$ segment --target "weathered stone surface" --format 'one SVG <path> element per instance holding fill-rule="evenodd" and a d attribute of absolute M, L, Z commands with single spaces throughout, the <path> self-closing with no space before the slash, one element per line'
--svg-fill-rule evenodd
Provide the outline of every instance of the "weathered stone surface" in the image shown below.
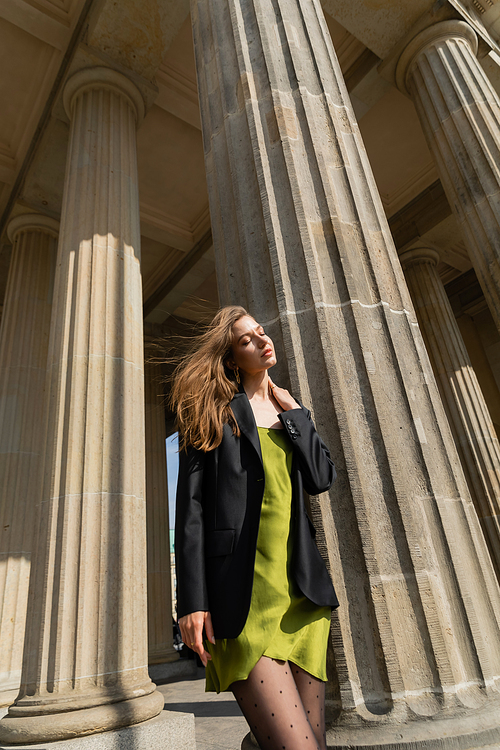
<path fill-rule="evenodd" d="M 38 512 L 28 608 L 21 689 L 17 700 L 0 724 L 0 742 L 18 744 L 57 740 L 105 731 L 145 721 L 161 712 L 163 701 L 147 672 L 146 536 L 142 309 L 135 125 L 142 115 L 142 98 L 131 81 L 114 71 L 98 68 L 80 72 L 66 83 L 65 96 L 71 127 L 48 356 L 48 412 L 42 501 Z"/>
<path fill-rule="evenodd" d="M 480 387 L 466 349 L 457 323 L 436 267 L 440 257 L 435 249 L 422 246 L 407 251 L 400 257 L 426 346 L 452 431 L 474 504 L 482 525 L 497 575 L 500 578 L 500 445 Z"/>
<path fill-rule="evenodd" d="M 418 34 L 409 42 L 399 59 L 396 70 L 396 82 L 400 89 L 412 97 L 450 205 L 461 227 L 468 251 L 492 315 L 500 331 L 500 100 L 476 58 L 478 41 L 474 31 L 465 21 L 449 20 L 431 26 Z"/>
<path fill-rule="evenodd" d="M 327 13 L 341 24 L 352 34 L 380 57 L 384 58 L 394 45 L 419 18 L 422 14 L 429 10 L 430 4 L 427 0 L 400 0 L 396 9 L 391 0 L 363 0 L 356 2 L 349 0 L 321 0 L 321 5 Z"/>
<path fill-rule="evenodd" d="M 0 705 L 12 703 L 17 694 L 21 679 L 22 658 L 35 509 L 41 492 L 41 468 L 43 408 L 55 260 L 59 223 L 52 219 L 38 214 L 25 214 L 12 219 L 8 229 L 13 248 L 0 334 L 0 631 Z"/>
<path fill-rule="evenodd" d="M 245 304 L 275 340 L 281 370 L 274 376 L 313 409 L 318 428 L 332 450 L 339 477 L 331 491 L 311 503 L 320 545 L 329 565 L 342 603 L 333 620 L 327 731 L 329 747 L 379 746 L 396 727 L 411 727 L 412 736 L 397 746 L 409 748 L 426 740 L 431 725 L 442 717 L 451 736 L 456 716 L 467 716 L 478 731 L 489 718 L 494 737 L 500 739 L 500 591 L 460 464 L 377 191 L 319 3 L 315 0 L 192 0 L 192 12 L 206 162 L 219 288 L 222 301 Z M 454 746 L 441 734 L 441 748 Z"/>
<path fill-rule="evenodd" d="M 146 750 L 196 750 L 194 715 L 163 710 L 157 717 L 133 726 L 89 736 L 66 740 L 52 742 L 49 747 L 54 750 L 137 750 L 138 748 Z M 17 745 L 18 750 L 48 750 L 48 746 L 45 742 L 41 744 Z M 6 750 L 9 746 L 1 744 L 0 750 Z"/>
<path fill-rule="evenodd" d="M 151 359 L 154 355 L 146 348 L 145 357 L 145 427 L 146 449 L 146 500 L 147 522 L 147 577 L 148 605 L 148 665 L 179 661 L 179 656 L 173 645 L 171 573 L 166 454 L 166 433 L 163 388 L 160 365 Z"/>
<path fill-rule="evenodd" d="M 91 26 L 88 40 L 89 45 L 98 49 L 107 55 L 109 59 L 149 80 L 153 80 L 166 52 L 179 29 L 189 13 L 189 0 L 121 0 L 119 4 L 113 0 L 105 0 L 95 23 Z"/>

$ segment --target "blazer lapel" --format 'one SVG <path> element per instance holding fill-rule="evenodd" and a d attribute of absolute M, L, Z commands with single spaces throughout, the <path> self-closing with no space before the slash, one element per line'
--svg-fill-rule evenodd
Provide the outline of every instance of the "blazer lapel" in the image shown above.
<path fill-rule="evenodd" d="M 250 442 L 256 451 L 259 458 L 262 464 L 262 459 L 259 436 L 253 412 L 246 394 L 242 389 L 233 397 L 230 405 L 236 420 L 241 431 Z"/>

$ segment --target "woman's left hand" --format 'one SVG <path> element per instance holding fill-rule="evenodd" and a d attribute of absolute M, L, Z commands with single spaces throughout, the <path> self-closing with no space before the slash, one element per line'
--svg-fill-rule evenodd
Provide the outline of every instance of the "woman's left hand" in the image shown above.
<path fill-rule="evenodd" d="M 198 654 L 204 667 L 206 667 L 208 661 L 212 658 L 208 651 L 205 650 L 203 642 L 203 630 L 205 629 L 207 638 L 211 643 L 215 644 L 215 639 L 210 612 L 206 611 L 197 611 L 179 618 L 178 622 L 183 642 L 186 645 Z"/>
<path fill-rule="evenodd" d="M 273 396 L 283 410 L 286 411 L 294 409 L 299 408 L 299 405 L 296 401 L 286 389 L 276 386 L 269 377 L 269 383 L 270 395 Z"/>

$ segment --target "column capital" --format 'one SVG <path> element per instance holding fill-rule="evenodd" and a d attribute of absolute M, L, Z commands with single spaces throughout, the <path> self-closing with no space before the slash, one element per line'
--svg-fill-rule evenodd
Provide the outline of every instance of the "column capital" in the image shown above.
<path fill-rule="evenodd" d="M 7 227 L 7 234 L 9 239 L 13 244 L 18 233 L 22 231 L 41 231 L 56 238 L 58 238 L 60 222 L 50 217 L 40 214 L 30 213 L 32 214 L 22 214 L 13 218 L 9 223 Z"/>
<path fill-rule="evenodd" d="M 66 113 L 71 121 L 74 101 L 77 95 L 89 90 L 114 90 L 128 99 L 136 114 L 136 123 L 138 128 L 145 115 L 145 105 L 143 97 L 140 91 L 134 83 L 124 75 L 113 69 L 101 66 L 82 69 L 69 78 L 65 85 L 63 95 L 63 102 Z"/>
<path fill-rule="evenodd" d="M 399 256 L 401 264 L 403 269 L 407 269 L 411 266 L 422 263 L 429 263 L 435 266 L 439 263 L 440 257 L 437 250 L 428 246 L 420 246 L 406 251 Z"/>
<path fill-rule="evenodd" d="M 451 19 L 431 25 L 413 37 L 404 49 L 397 63 L 395 75 L 396 84 L 400 91 L 409 96 L 408 79 L 411 74 L 414 62 L 428 47 L 441 41 L 445 41 L 449 39 L 461 39 L 467 42 L 472 49 L 474 55 L 477 55 L 478 43 L 477 35 L 471 26 L 465 20 Z"/>

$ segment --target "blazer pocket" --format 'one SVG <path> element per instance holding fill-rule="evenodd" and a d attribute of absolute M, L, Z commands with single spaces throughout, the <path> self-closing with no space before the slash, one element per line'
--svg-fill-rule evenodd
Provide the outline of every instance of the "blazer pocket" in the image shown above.
<path fill-rule="evenodd" d="M 207 557 L 212 557 L 228 555 L 232 553 L 234 545 L 235 533 L 235 529 L 219 529 L 213 531 L 207 532 L 205 536 L 205 552 Z"/>

